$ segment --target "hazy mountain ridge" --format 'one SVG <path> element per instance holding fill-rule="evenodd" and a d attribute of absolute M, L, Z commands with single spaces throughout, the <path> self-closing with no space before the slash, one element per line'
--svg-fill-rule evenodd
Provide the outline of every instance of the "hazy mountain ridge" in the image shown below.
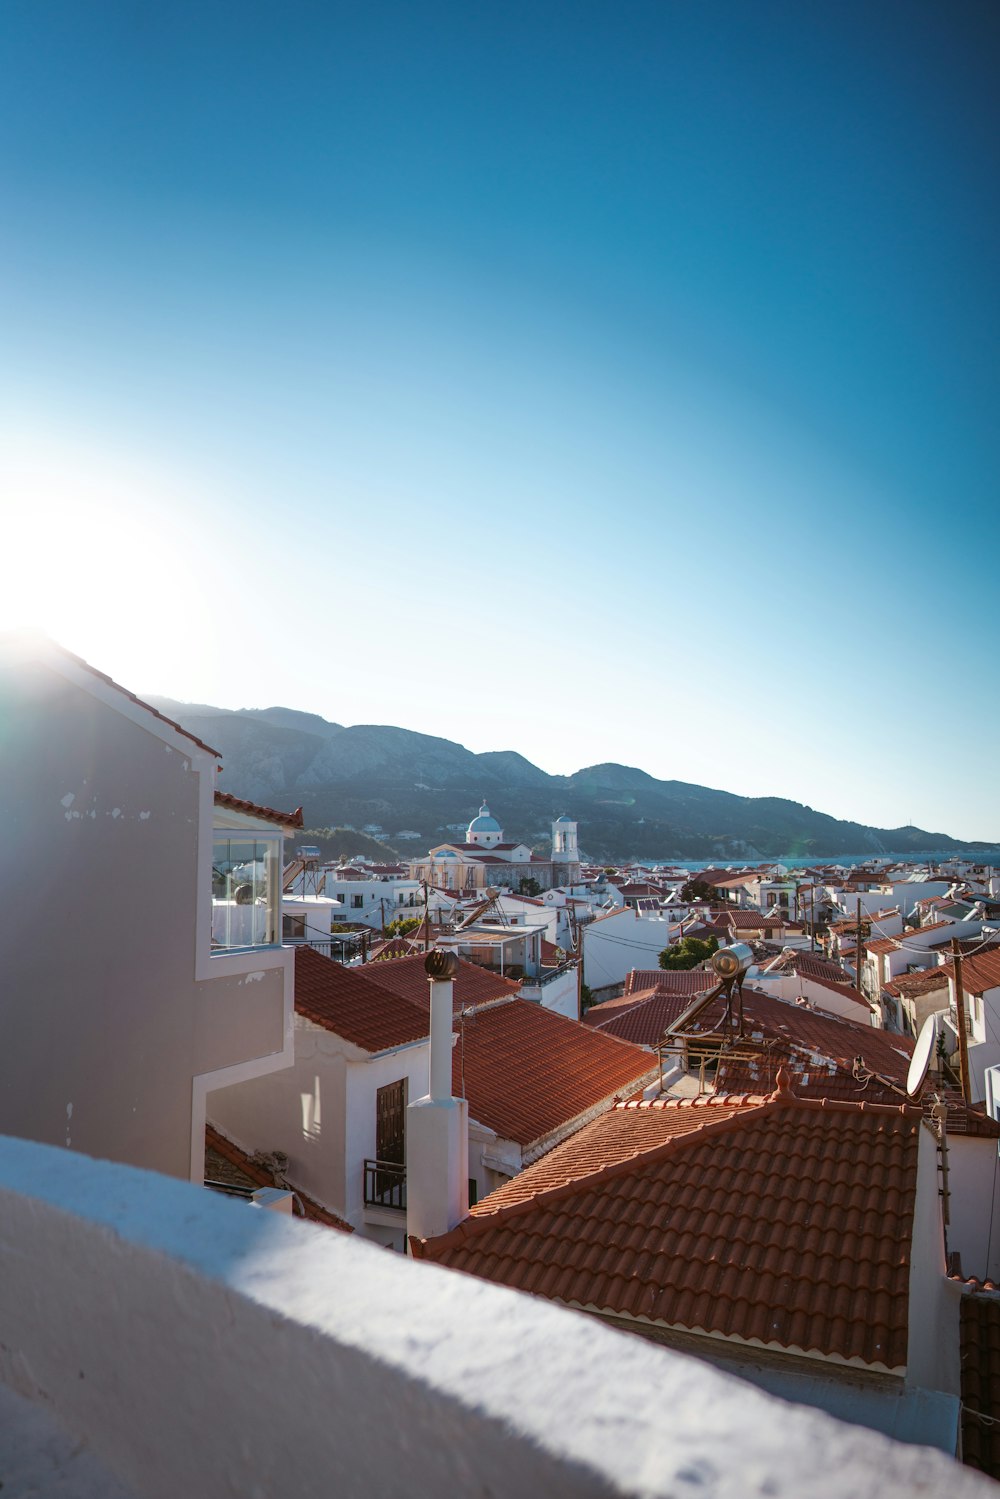
<path fill-rule="evenodd" d="M 565 812 L 579 821 L 581 846 L 596 859 L 745 857 L 899 851 L 976 847 L 943 834 L 915 828 L 883 829 L 838 819 L 781 797 L 752 798 L 680 781 L 660 781 L 638 768 L 611 763 L 581 768 L 569 776 L 550 776 L 512 749 L 477 754 L 452 741 L 387 725 L 338 726 L 312 714 L 284 708 L 227 710 L 151 697 L 152 703 L 222 752 L 222 786 L 233 793 L 269 804 L 303 805 L 307 827 L 381 824 L 390 843 L 398 830 L 413 829 L 428 843 L 444 841 L 448 825 L 467 822 L 485 795 L 508 836 L 547 845 L 551 819 Z M 410 841 L 409 850 L 423 852 L 423 842 Z"/>

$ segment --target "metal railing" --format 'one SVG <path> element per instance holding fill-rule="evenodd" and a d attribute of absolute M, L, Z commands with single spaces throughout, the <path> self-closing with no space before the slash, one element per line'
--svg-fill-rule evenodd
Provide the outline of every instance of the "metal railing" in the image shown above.
<path fill-rule="evenodd" d="M 531 981 L 541 987 L 553 982 L 566 973 L 576 969 L 576 963 L 564 963 L 555 968 L 544 970 L 540 972 L 539 976 Z"/>
<path fill-rule="evenodd" d="M 406 1165 L 374 1159 L 364 1159 L 364 1206 L 406 1211 Z"/>
<path fill-rule="evenodd" d="M 310 946 L 324 956 L 341 963 L 345 963 L 358 956 L 362 946 L 365 934 L 360 933 L 346 933 L 329 937 L 293 936 L 285 938 L 284 946 Z M 368 937 L 378 934 L 367 933 Z"/>

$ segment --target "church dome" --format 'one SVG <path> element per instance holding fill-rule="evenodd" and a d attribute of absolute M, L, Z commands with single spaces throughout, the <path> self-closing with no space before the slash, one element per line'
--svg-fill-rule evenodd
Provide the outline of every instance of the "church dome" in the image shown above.
<path fill-rule="evenodd" d="M 557 818 L 556 822 L 560 824 L 568 824 L 572 823 L 572 819 L 568 816 L 564 814 Z"/>
<path fill-rule="evenodd" d="M 470 835 L 474 833 L 485 834 L 494 833 L 499 835 L 502 830 L 497 820 L 491 816 L 488 806 L 484 803 L 480 809 L 479 815 L 470 822 L 468 831 Z"/>

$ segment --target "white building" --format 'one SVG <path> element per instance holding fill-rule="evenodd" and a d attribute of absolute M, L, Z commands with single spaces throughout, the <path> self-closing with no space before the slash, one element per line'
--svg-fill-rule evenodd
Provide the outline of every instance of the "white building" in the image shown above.
<path fill-rule="evenodd" d="M 0 1131 L 202 1181 L 206 1096 L 232 1082 L 272 1072 L 291 1063 L 292 955 L 281 947 L 281 878 L 283 835 L 301 824 L 301 815 L 257 806 L 217 789 L 218 756 L 212 748 L 78 658 L 43 639 L 7 639 L 0 644 L 0 721 L 4 726 L 0 843 L 8 937 L 3 974 L 5 1083 L 0 1092 Z M 61 919 L 54 940 L 51 913 L 55 906 Z"/>
<path fill-rule="evenodd" d="M 542 890 L 580 880 L 580 867 L 576 823 L 564 815 L 552 823 L 552 849 L 548 857 L 535 854 L 523 843 L 505 841 L 501 826 L 485 803 L 467 827 L 465 842 L 437 844 L 424 858 L 410 862 L 410 872 L 413 879 L 454 891 L 480 890 L 492 887 L 518 891 L 523 881 L 534 881 Z"/>

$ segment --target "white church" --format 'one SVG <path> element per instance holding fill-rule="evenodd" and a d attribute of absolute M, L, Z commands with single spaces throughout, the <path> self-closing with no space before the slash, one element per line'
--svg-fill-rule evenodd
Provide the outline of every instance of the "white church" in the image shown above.
<path fill-rule="evenodd" d="M 464 842 L 439 844 L 421 859 L 410 863 L 410 876 L 434 886 L 462 891 L 506 887 L 517 893 L 522 879 L 534 879 L 542 890 L 574 883 L 580 879 L 580 862 L 577 839 L 577 824 L 564 815 L 552 823 L 552 848 L 549 856 L 533 854 L 525 844 L 504 841 L 503 829 L 484 803 L 469 825 Z"/>

